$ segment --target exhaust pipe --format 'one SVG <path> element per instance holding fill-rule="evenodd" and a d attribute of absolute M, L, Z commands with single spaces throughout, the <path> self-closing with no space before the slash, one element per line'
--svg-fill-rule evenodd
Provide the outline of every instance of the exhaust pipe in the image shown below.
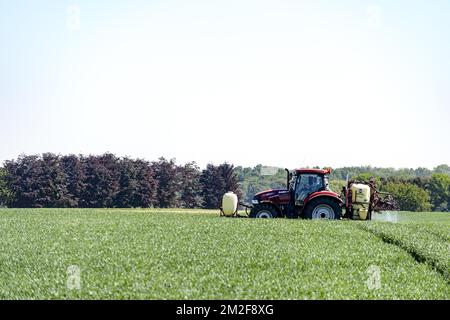
<path fill-rule="evenodd" d="M 285 168 L 285 170 L 287 173 L 287 182 L 286 189 L 289 190 L 289 185 L 291 177 L 292 176 L 289 169 Z"/>

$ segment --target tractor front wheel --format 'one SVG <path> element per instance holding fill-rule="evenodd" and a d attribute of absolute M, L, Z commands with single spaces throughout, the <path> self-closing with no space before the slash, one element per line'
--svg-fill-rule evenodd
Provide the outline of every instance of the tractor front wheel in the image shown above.
<path fill-rule="evenodd" d="M 307 205 L 304 211 L 304 217 L 307 219 L 328 219 L 332 220 L 336 219 L 340 219 L 341 213 L 341 208 L 339 204 L 334 200 L 330 198 L 319 198 L 311 200 Z"/>
<path fill-rule="evenodd" d="M 260 204 L 262 205 L 258 205 L 253 208 L 250 214 L 250 218 L 276 218 L 277 216 L 277 211 L 275 207 L 271 205 L 267 204 Z"/>

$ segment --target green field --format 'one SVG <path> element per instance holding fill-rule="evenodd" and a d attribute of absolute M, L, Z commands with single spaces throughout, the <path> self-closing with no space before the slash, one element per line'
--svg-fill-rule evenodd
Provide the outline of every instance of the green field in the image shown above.
<path fill-rule="evenodd" d="M 234 219 L 218 217 L 217 212 L 201 210 L 17 209 L 0 209 L 0 299 L 264 299 L 449 299 L 450 241 L 450 213 L 402 213 L 382 217 L 399 222 L 314 221 L 278 219 L 274 220 Z M 68 284 L 73 277 L 67 268 L 78 268 L 80 275 L 79 289 Z"/>

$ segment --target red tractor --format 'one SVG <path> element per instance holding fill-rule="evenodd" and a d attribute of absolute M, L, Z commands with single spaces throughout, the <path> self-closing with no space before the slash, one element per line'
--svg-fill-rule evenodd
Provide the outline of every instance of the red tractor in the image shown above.
<path fill-rule="evenodd" d="M 373 182 L 357 181 L 350 181 L 343 189 L 341 196 L 329 189 L 328 177 L 332 169 L 298 169 L 291 171 L 287 170 L 287 189 L 279 189 L 269 190 L 256 194 L 252 201 L 252 205 L 245 205 L 251 212 L 247 215 L 251 218 L 276 218 L 280 217 L 295 218 L 301 217 L 308 219 L 335 219 L 346 218 L 358 220 L 370 220 L 372 216 L 372 211 L 391 210 L 398 210 L 397 206 L 390 195 L 381 193 L 377 191 Z"/>

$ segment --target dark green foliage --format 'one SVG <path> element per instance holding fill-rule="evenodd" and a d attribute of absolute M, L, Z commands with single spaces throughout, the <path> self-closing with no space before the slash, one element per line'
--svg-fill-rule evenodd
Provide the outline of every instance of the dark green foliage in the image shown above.
<path fill-rule="evenodd" d="M 203 187 L 202 193 L 204 201 L 204 208 L 211 209 L 220 207 L 224 193 L 231 191 L 237 194 L 239 199 L 242 199 L 242 194 L 240 189 L 238 176 L 233 165 L 225 163 L 218 166 L 212 164 L 208 164 L 205 170 L 203 170 L 200 180 Z"/>
<path fill-rule="evenodd" d="M 68 193 L 66 187 L 66 177 L 62 167 L 60 165 L 60 157 L 50 153 L 44 153 L 40 161 L 38 161 L 38 176 L 35 182 L 40 186 L 38 196 L 34 203 L 36 207 L 50 208 L 51 207 L 67 207 L 68 200 L 67 195 Z"/>
<path fill-rule="evenodd" d="M 85 174 L 83 166 L 78 156 L 74 155 L 69 155 L 60 157 L 60 165 L 65 174 L 65 185 L 66 191 L 67 207 L 75 208 L 80 206 L 80 200 L 83 195 L 83 191 L 85 187 Z"/>
<path fill-rule="evenodd" d="M 6 179 L 5 177 L 8 189 L 15 195 L 8 205 L 12 207 L 33 207 L 33 203 L 36 196 L 35 185 L 34 180 L 36 176 L 36 167 L 35 163 L 39 160 L 37 156 L 21 156 L 16 160 L 6 161 L 4 167 L 6 174 Z"/>
<path fill-rule="evenodd" d="M 81 158 L 85 176 L 84 179 L 84 187 L 80 203 L 80 207 L 91 208 L 95 208 L 114 207 L 114 201 L 119 192 L 119 174 L 118 158 L 111 154 L 105 154 L 100 156 L 90 156 L 86 158 Z"/>
<path fill-rule="evenodd" d="M 115 206 L 120 205 L 125 208 L 132 208 L 137 189 L 138 184 L 136 171 L 134 165 L 130 159 L 126 158 L 121 160 L 121 164 L 119 168 L 119 191 L 115 199 Z"/>
<path fill-rule="evenodd" d="M 191 162 L 179 167 L 179 176 L 181 183 L 181 190 L 180 199 L 182 208 L 201 208 L 203 204 L 202 190 L 202 186 L 200 182 L 201 171 L 195 162 Z"/>
<path fill-rule="evenodd" d="M 216 208 L 220 206 L 220 197 L 224 195 L 225 190 L 225 186 L 223 180 L 219 178 L 218 173 L 218 168 L 212 164 L 208 164 L 205 170 L 203 170 L 200 180 L 203 187 L 202 190 L 202 194 L 204 202 L 204 208 Z M 222 195 L 219 194 L 222 193 Z"/>
<path fill-rule="evenodd" d="M 343 187 L 346 186 L 346 181 L 344 180 L 331 180 L 329 183 L 329 185 L 330 189 L 336 193 L 341 194 Z"/>
<path fill-rule="evenodd" d="M 428 190 L 429 189 L 431 196 L 431 201 L 435 210 L 437 211 L 448 210 L 450 202 L 450 177 L 448 174 L 440 173 L 436 173 L 431 177 Z"/>
<path fill-rule="evenodd" d="M 13 192 L 14 196 L 8 204 L 13 207 L 31 207 L 35 208 L 50 207 L 64 207 L 68 204 L 65 176 L 64 172 L 59 162 L 59 157 L 50 153 L 46 153 L 41 156 L 21 156 L 16 160 L 5 162 L 6 178 L 8 188 Z"/>
<path fill-rule="evenodd" d="M 202 172 L 194 162 L 183 165 L 177 165 L 174 159 L 168 160 L 161 158 L 155 162 L 125 158 L 119 158 L 112 154 L 106 154 L 98 156 L 80 156 L 74 155 L 60 156 L 47 153 L 42 155 L 21 156 L 16 160 L 6 161 L 3 168 L 0 168 L 0 206 L 5 205 L 12 207 L 86 207 L 90 208 L 113 207 L 157 207 L 208 208 L 215 209 L 220 206 L 223 194 L 229 190 L 237 193 L 240 201 L 250 202 L 254 194 L 267 189 L 286 188 L 286 174 L 283 169 L 266 167 L 259 165 L 253 168 L 235 167 L 229 164 L 214 165 L 210 164 Z M 340 168 L 331 172 L 330 188 L 339 194 L 346 179 L 368 180 L 374 178 L 379 189 L 392 192 L 404 210 L 419 211 L 428 210 L 443 211 L 448 210 L 450 189 L 448 165 L 441 165 L 433 170 L 424 168 L 395 170 L 390 168 L 356 167 Z"/>
<path fill-rule="evenodd" d="M 136 184 L 136 190 L 132 199 L 130 202 L 130 207 L 152 207 L 156 200 L 156 194 L 158 186 L 158 181 L 155 179 L 153 170 L 148 162 L 143 160 L 136 160 L 132 161 L 134 168 Z"/>
<path fill-rule="evenodd" d="M 386 184 L 382 189 L 392 194 L 397 201 L 399 205 L 401 210 L 406 211 L 429 211 L 431 208 L 430 201 L 430 197 L 427 191 L 422 189 L 417 186 L 410 183 L 395 183 L 391 182 Z"/>
<path fill-rule="evenodd" d="M 373 173 L 361 173 L 355 176 L 351 177 L 350 176 L 350 180 L 364 181 L 368 182 L 369 181 L 373 181 L 377 184 L 379 184 L 381 178 L 372 174 Z"/>
<path fill-rule="evenodd" d="M 119 161 L 119 191 L 114 201 L 114 206 L 117 207 L 131 208 L 138 207 L 150 207 L 155 203 L 156 197 L 156 190 L 157 182 L 153 177 L 153 171 L 148 162 L 143 160 L 133 160 L 128 158 L 124 158 Z"/>
<path fill-rule="evenodd" d="M 424 177 L 417 177 L 409 181 L 413 184 L 424 190 L 429 190 L 429 188 L 431 180 L 431 176 L 428 176 Z"/>
<path fill-rule="evenodd" d="M 444 164 L 437 166 L 434 170 L 435 173 L 439 174 L 443 174 L 450 175 L 450 166 L 446 165 L 447 164 Z"/>
<path fill-rule="evenodd" d="M 178 167 L 174 159 L 168 160 L 161 158 L 157 161 L 152 163 L 142 160 L 135 160 L 127 158 L 119 158 L 109 153 L 98 156 L 81 156 L 74 155 L 60 156 L 48 153 L 42 155 L 22 156 L 15 160 L 7 161 L 0 172 L 0 205 L 7 204 L 11 207 L 38 207 L 97 208 L 116 207 L 120 208 L 149 207 L 171 208 L 175 207 L 190 208 L 198 208 L 204 205 L 203 195 L 207 194 L 209 207 L 218 208 L 222 197 L 225 192 L 231 190 L 240 195 L 238 181 L 232 165 L 225 164 L 210 167 L 213 171 L 206 171 L 202 173 L 194 161 Z M 214 200 L 209 196 L 213 194 Z"/>
<path fill-rule="evenodd" d="M 9 188 L 8 189 L 8 184 L 6 180 L 6 171 L 5 169 L 0 167 L 0 207 L 5 206 L 10 202 L 13 196 L 13 194 Z"/>
<path fill-rule="evenodd" d="M 179 171 L 174 159 L 168 160 L 162 157 L 157 161 L 152 163 L 152 168 L 154 172 L 156 178 L 158 182 L 158 187 L 156 197 L 156 201 L 155 206 L 161 208 L 172 208 L 179 207 L 180 203 L 180 190 L 181 182 L 179 176 Z"/>
<path fill-rule="evenodd" d="M 333 170 L 330 179 L 338 179 L 345 180 L 349 175 L 349 178 L 355 177 L 362 174 L 369 174 L 375 177 L 381 177 L 386 178 L 395 177 L 405 179 L 412 179 L 418 177 L 432 176 L 432 171 L 426 168 L 419 168 L 415 169 L 405 168 L 400 169 L 388 168 L 380 168 L 368 166 L 363 166 L 359 167 L 348 167 L 338 168 Z"/>
<path fill-rule="evenodd" d="M 48 153 L 39 156 L 21 156 L 17 160 L 7 161 L 1 172 L 0 187 L 4 186 L 8 193 L 0 191 L 0 198 L 3 202 L 6 197 L 3 193 L 7 194 L 9 199 L 7 203 L 10 207 L 18 207 L 23 208 L 32 207 L 36 208 L 69 207 L 101 208 L 106 207 L 150 207 L 154 205 L 157 182 L 154 178 L 152 169 L 149 163 L 141 160 L 120 159 L 112 154 L 85 157 L 73 155 L 61 156 Z"/>

